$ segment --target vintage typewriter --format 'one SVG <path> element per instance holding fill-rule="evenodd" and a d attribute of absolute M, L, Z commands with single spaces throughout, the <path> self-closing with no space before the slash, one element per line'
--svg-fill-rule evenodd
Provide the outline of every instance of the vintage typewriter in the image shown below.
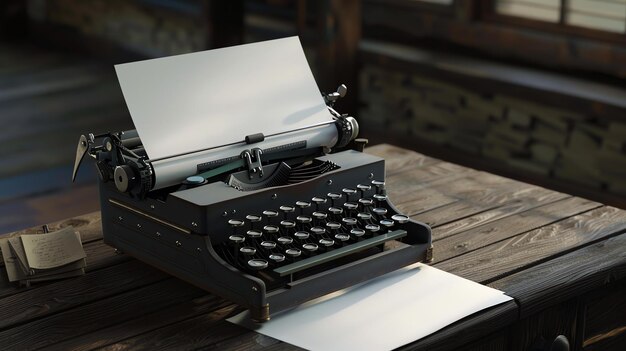
<path fill-rule="evenodd" d="M 158 150 L 145 141 L 151 137 L 151 123 L 168 125 L 166 121 L 147 122 L 139 117 L 132 86 L 125 77 L 137 74 L 141 79 L 166 70 L 172 62 L 152 60 L 155 66 L 142 71 L 142 66 L 115 67 L 137 130 L 84 135 L 79 139 L 73 179 L 84 156 L 89 155 L 94 159 L 99 176 L 103 236 L 106 243 L 151 265 L 247 308 L 256 322 L 268 320 L 271 314 L 381 275 L 416 262 L 430 260 L 432 251 L 430 229 L 424 224 L 412 220 L 397 211 L 386 196 L 384 159 L 362 153 L 366 140 L 357 138 L 358 124 L 354 118 L 338 113 L 333 107 L 334 102 L 347 93 L 344 85 L 332 94 L 302 94 L 316 104 L 305 115 L 320 114 L 322 120 L 297 119 L 302 123 L 270 133 L 248 133 L 247 123 L 237 127 L 245 134 L 233 136 L 234 142 L 152 158 L 151 150 Z M 290 64 L 307 65 L 296 37 L 246 46 L 243 53 L 256 50 L 255 64 L 263 60 L 267 50 L 272 49 L 290 57 Z M 151 90 L 168 89 L 149 85 L 138 90 L 156 104 L 159 94 Z M 167 136 L 178 124 L 162 130 L 158 143 L 170 145 L 177 136 Z M 220 50 L 214 55 L 243 55 L 239 46 Z M 197 54 L 180 56 L 181 65 L 194 65 L 188 61 L 198 59 Z M 271 69 L 276 69 L 275 56 L 268 55 Z M 223 103 L 223 96 L 216 96 L 212 103 Z M 215 64 L 210 50 L 205 58 Z M 186 72 L 174 72 L 175 77 L 184 77 Z M 310 86 L 311 76 L 305 75 L 304 81 Z M 233 110 L 250 107 L 230 105 Z M 285 97 L 284 88 L 279 88 L 281 99 Z M 208 84 L 200 80 L 188 84 Z M 186 136 L 203 133 L 188 131 Z M 238 75 L 236 66 L 231 74 Z M 255 100 L 251 94 L 246 101 Z"/>

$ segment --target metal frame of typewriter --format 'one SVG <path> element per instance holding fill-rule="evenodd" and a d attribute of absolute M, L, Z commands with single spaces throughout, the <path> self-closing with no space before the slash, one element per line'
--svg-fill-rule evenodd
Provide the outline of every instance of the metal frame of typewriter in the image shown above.
<path fill-rule="evenodd" d="M 173 275 L 249 309 L 253 320 L 261 322 L 269 319 L 271 314 L 293 307 L 312 299 L 356 284 L 420 261 L 430 261 L 432 257 L 431 232 L 427 225 L 411 220 L 398 229 L 361 244 L 345 249 L 345 256 L 295 272 L 282 271 L 276 286 L 268 287 L 263 279 L 235 268 L 216 252 L 216 248 L 228 239 L 232 229 L 227 225 L 229 219 L 257 212 L 260 203 L 265 208 L 273 208 L 303 200 L 303 194 L 310 196 L 322 195 L 385 177 L 384 159 L 361 152 L 365 143 L 350 142 L 353 149 L 330 153 L 325 149 L 303 158 L 310 161 L 331 163 L 333 167 L 326 172 L 295 184 L 272 186 L 244 191 L 223 180 L 210 180 L 198 185 L 180 185 L 150 192 L 152 172 L 150 162 L 130 149 L 140 150 L 141 143 L 136 132 L 119 132 L 87 137 L 82 136 L 78 145 L 74 176 L 84 155 L 89 153 L 95 160 L 100 179 L 99 186 L 104 242 L 123 252 Z M 244 166 L 230 173 L 232 178 L 237 172 L 259 176 L 262 171 L 275 169 L 289 156 L 280 154 L 283 159 L 262 162 L 259 150 L 253 150 L 242 156 Z M 337 125 L 339 133 L 352 134 L 349 123 L 331 107 L 334 100 L 329 101 L 330 94 L 326 97 L 329 108 L 338 121 Z M 386 198 L 381 206 L 394 213 L 399 213 Z M 128 178 L 130 171 L 135 175 L 132 187 Z M 102 145 L 96 146 L 93 139 L 103 139 Z M 345 139 L 337 145 L 346 146 Z M 295 159 L 302 160 L 302 154 Z"/>
<path fill-rule="evenodd" d="M 419 261 L 428 261 L 431 257 L 430 229 L 424 224 L 412 221 L 407 224 L 405 241 L 395 248 L 291 282 L 282 288 L 274 291 L 267 291 L 265 284 L 260 278 L 242 272 L 229 265 L 213 249 L 214 243 L 225 239 L 224 235 L 231 231 L 226 224 L 228 217 L 234 213 L 244 213 L 254 203 L 259 201 L 277 204 L 292 203 L 301 198 L 302 189 L 310 190 L 309 194 L 323 193 L 360 182 L 370 181 L 374 177 L 382 177 L 384 173 L 384 159 L 350 150 L 322 157 L 332 159 L 343 167 L 296 186 L 289 185 L 255 191 L 245 194 L 245 201 L 241 201 L 241 192 L 220 181 L 191 189 L 170 193 L 166 202 L 149 198 L 139 201 L 119 192 L 111 182 L 100 182 L 101 205 L 104 242 L 160 269 L 249 309 L 254 320 L 261 321 L 268 320 L 271 312 L 281 311 L 326 294 L 384 274 Z M 224 200 L 209 206 L 206 199 L 218 196 Z M 387 202 L 385 206 L 396 212 L 391 203 Z M 355 173 L 362 174 L 361 180 L 354 177 Z M 355 172 L 345 172 L 348 168 Z"/>

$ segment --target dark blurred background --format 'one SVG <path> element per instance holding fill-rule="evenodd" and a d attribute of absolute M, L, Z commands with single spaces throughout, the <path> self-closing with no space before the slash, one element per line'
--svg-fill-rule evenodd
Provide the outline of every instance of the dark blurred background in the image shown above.
<path fill-rule="evenodd" d="M 337 106 L 340 111 L 354 114 L 362 125 L 362 135 L 374 143 L 388 142 L 443 159 L 626 208 L 626 0 L 364 0 L 248 0 L 244 1 L 176 0 L 0 0 L 0 233 L 97 210 L 96 176 L 90 166 L 83 168 L 76 185 L 69 182 L 78 138 L 82 133 L 124 130 L 133 127 L 111 65 L 117 63 L 171 55 L 295 35 L 299 35 L 321 91 L 331 92 L 341 83 L 348 84 L 349 94 Z"/>

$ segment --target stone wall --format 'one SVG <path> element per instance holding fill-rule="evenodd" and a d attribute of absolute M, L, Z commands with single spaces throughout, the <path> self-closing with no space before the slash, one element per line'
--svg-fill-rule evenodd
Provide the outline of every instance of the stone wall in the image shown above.
<path fill-rule="evenodd" d="M 484 158 L 522 173 L 529 173 L 584 185 L 617 194 L 626 195 L 626 115 L 623 121 L 608 121 L 596 116 L 591 116 L 538 104 L 497 93 L 487 94 L 478 94 L 466 88 L 414 74 L 366 64 L 360 74 L 360 93 L 361 107 L 358 120 L 368 129 L 385 130 L 392 135 L 417 138 L 437 146 Z"/>
<path fill-rule="evenodd" d="M 174 11 L 169 8 L 162 8 L 141 3 L 121 0 L 62 0 L 34 1 L 30 0 L 29 12 L 34 20 L 46 22 L 55 25 L 63 26 L 77 31 L 88 37 L 96 37 L 105 39 L 131 50 L 150 56 L 161 56 L 185 53 L 206 49 L 208 31 L 207 26 L 203 17 L 182 11 Z"/>

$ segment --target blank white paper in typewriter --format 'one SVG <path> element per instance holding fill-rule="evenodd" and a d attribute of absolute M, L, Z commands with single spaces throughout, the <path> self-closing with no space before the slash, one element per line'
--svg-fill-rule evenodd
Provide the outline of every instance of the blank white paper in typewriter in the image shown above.
<path fill-rule="evenodd" d="M 333 146 L 337 139 L 337 128 L 332 124 L 267 138 L 263 142 L 252 145 L 243 144 L 223 146 L 243 141 L 246 136 L 258 133 L 268 136 L 326 122 L 333 120 L 311 72 L 298 37 L 287 38 L 181 55 L 116 65 L 117 76 L 134 124 L 150 159 L 168 159 L 152 162 L 156 180 L 155 189 L 174 184 L 195 173 L 199 163 L 237 156 L 244 150 L 254 146 L 263 149 L 305 140 L 308 147 Z M 166 157 L 208 148 L 215 148 L 208 151 L 172 158 Z"/>
<path fill-rule="evenodd" d="M 390 350 L 423 338 L 465 317 L 482 310 L 508 301 L 513 299 L 501 291 L 485 286 L 423 264 L 419 263 L 413 265 L 330 295 L 309 302 L 289 311 L 273 315 L 271 320 L 262 324 L 255 324 L 249 320 L 246 311 L 228 320 L 233 323 L 245 326 L 258 332 L 309 350 Z"/>

